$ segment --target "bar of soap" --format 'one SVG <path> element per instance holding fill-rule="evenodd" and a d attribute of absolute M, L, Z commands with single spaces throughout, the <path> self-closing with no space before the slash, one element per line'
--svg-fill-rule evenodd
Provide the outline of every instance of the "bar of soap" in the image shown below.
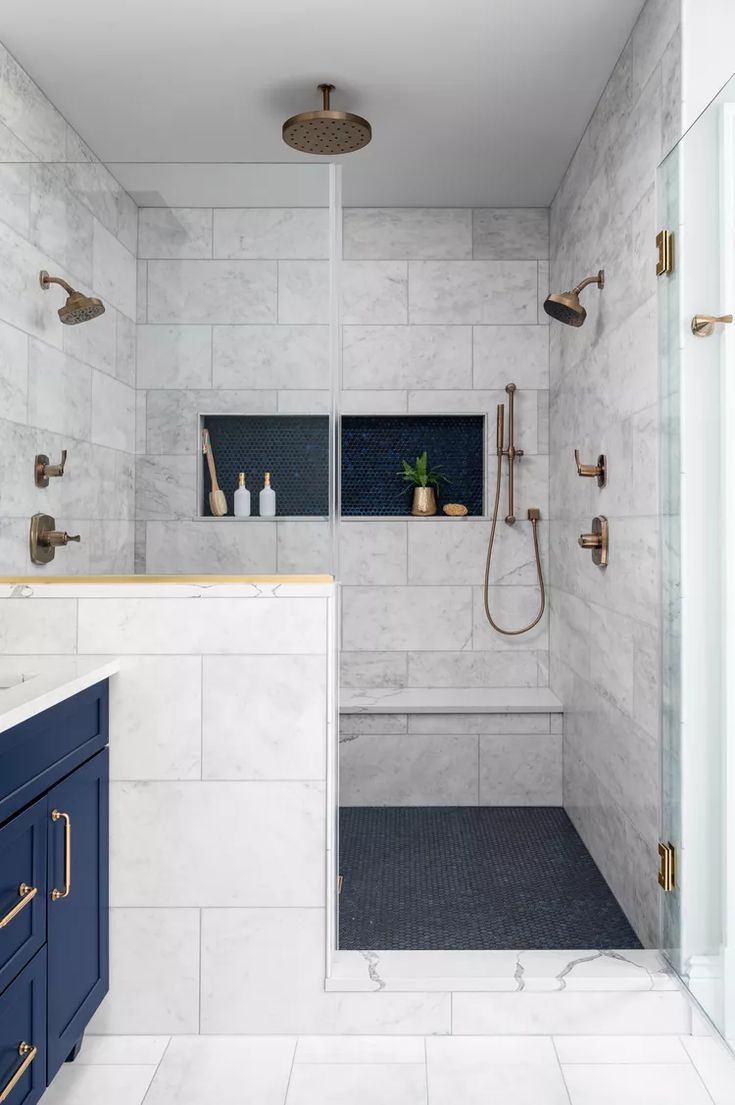
<path fill-rule="evenodd" d="M 457 503 L 446 503 L 442 508 L 444 513 L 449 516 L 463 516 L 468 514 L 468 509 L 465 505 Z"/>

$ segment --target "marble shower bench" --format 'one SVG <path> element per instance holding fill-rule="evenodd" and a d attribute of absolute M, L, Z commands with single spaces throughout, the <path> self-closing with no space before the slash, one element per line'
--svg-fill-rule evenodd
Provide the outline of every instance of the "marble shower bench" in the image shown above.
<path fill-rule="evenodd" d="M 340 697 L 340 804 L 344 806 L 459 805 L 534 805 L 557 806 L 562 804 L 562 703 L 549 688 L 407 688 L 403 689 L 344 689 Z"/>

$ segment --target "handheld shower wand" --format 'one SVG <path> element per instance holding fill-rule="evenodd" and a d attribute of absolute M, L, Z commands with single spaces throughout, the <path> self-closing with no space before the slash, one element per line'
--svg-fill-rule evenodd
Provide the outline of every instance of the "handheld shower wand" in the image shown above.
<path fill-rule="evenodd" d="M 523 451 L 515 448 L 514 422 L 515 418 L 514 410 L 515 384 L 509 383 L 505 389 L 509 399 L 508 438 L 508 447 L 505 449 L 505 404 L 498 404 L 496 415 L 496 444 L 497 466 L 495 495 L 491 528 L 487 554 L 484 581 L 484 605 L 486 616 L 491 626 L 499 633 L 509 636 L 520 635 L 529 631 L 537 625 L 544 614 L 546 599 L 538 536 L 538 525 L 540 521 L 540 510 L 536 508 L 528 508 L 527 518 L 531 522 L 538 583 L 540 595 L 540 608 L 535 618 L 527 625 L 518 629 L 506 629 L 497 624 L 491 613 L 489 598 L 489 586 L 490 572 L 498 519 L 502 481 L 502 458 L 508 456 L 509 471 L 508 490 L 508 513 L 505 518 L 506 525 L 513 526 L 516 521 L 514 510 L 514 467 L 516 460 L 523 456 Z"/>

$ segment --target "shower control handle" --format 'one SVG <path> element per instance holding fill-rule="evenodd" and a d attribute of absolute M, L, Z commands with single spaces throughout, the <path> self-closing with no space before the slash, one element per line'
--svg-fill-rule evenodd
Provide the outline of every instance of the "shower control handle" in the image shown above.
<path fill-rule="evenodd" d="M 50 464 L 49 457 L 44 454 L 40 454 L 36 455 L 34 465 L 34 473 L 35 483 L 37 487 L 42 488 L 48 487 L 50 478 L 59 478 L 64 476 L 67 457 L 67 449 L 61 451 L 61 459 L 59 464 Z"/>
<path fill-rule="evenodd" d="M 609 558 L 609 530 L 607 518 L 603 516 L 597 516 L 592 521 L 592 532 L 581 534 L 578 540 L 579 547 L 591 551 L 594 564 L 603 568 L 607 567 Z"/>
<path fill-rule="evenodd" d="M 574 454 L 577 472 L 580 477 L 597 478 L 598 487 L 603 488 L 607 480 L 607 460 L 604 454 L 598 455 L 597 465 L 583 464 L 580 459 L 580 453 L 579 449 L 575 449 Z"/>
<path fill-rule="evenodd" d="M 56 548 L 64 546 L 71 542 L 81 543 L 81 535 L 71 535 L 64 531 L 56 530 L 55 519 L 51 516 L 41 513 L 37 513 L 31 518 L 30 537 L 30 553 L 32 562 L 36 564 L 46 564 L 54 559 Z"/>
<path fill-rule="evenodd" d="M 79 543 L 81 540 L 81 535 L 71 535 L 64 531 L 49 531 L 39 536 L 39 543 L 49 546 L 58 547 L 65 546 L 70 542 L 75 542 Z"/>
<path fill-rule="evenodd" d="M 697 315 L 693 317 L 691 325 L 692 333 L 698 337 L 706 337 L 711 336 L 714 332 L 716 324 L 733 324 L 733 314 L 728 314 L 721 316 Z"/>

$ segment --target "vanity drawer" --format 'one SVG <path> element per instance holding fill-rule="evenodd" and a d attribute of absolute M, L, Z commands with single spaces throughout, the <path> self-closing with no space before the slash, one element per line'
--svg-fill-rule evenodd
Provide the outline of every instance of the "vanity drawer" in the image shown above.
<path fill-rule="evenodd" d="M 108 740 L 108 682 L 103 681 L 0 734 L 0 821 L 12 815 L 44 792 L 105 746 Z"/>
<path fill-rule="evenodd" d="M 0 828 L 0 993 L 4 989 L 44 944 L 46 938 L 47 822 L 47 802 L 42 799 Z"/>
<path fill-rule="evenodd" d="M 5 1090 L 4 1105 L 35 1105 L 46 1088 L 46 954 L 43 948 L 0 996 L 0 1100 Z"/>

